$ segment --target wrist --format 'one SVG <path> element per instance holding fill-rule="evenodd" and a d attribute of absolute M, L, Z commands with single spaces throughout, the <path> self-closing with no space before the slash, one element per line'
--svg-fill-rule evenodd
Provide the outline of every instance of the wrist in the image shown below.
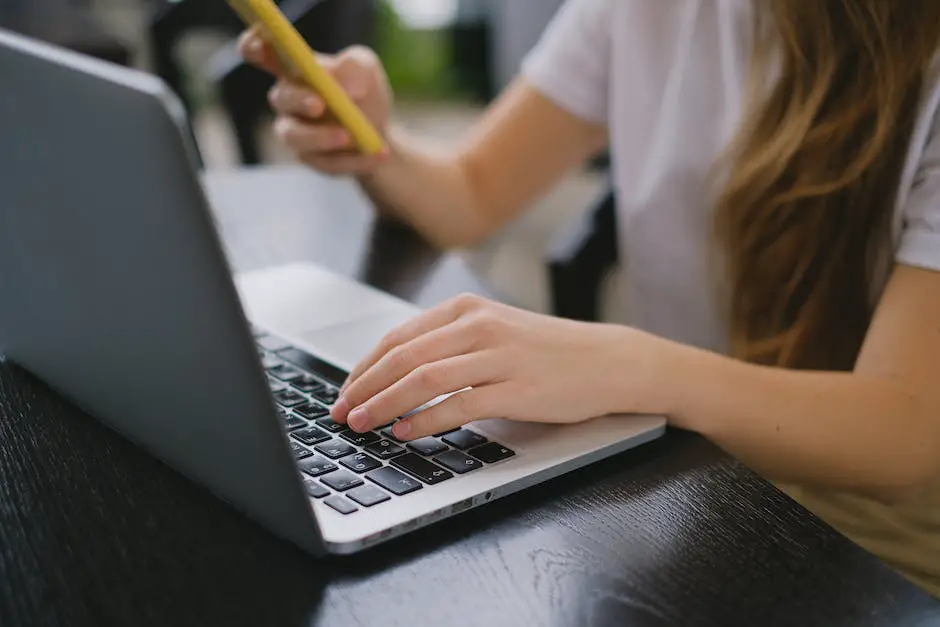
<path fill-rule="evenodd" d="M 726 420 L 732 416 L 737 399 L 760 387 L 760 373 L 764 368 L 717 353 L 686 345 L 674 344 L 665 379 L 660 380 L 661 386 L 666 387 L 666 411 L 672 426 L 697 433 L 710 438 L 727 428 Z"/>
<path fill-rule="evenodd" d="M 385 134 L 387 155 L 372 169 L 356 176 L 356 181 L 372 201 L 378 214 L 387 217 L 398 217 L 388 192 L 393 186 L 394 181 L 400 180 L 404 161 L 404 150 L 399 130 L 389 129 Z"/>
<path fill-rule="evenodd" d="M 616 340 L 609 342 L 613 349 L 613 363 L 607 366 L 608 389 L 613 395 L 613 413 L 665 415 L 671 426 L 707 435 L 715 430 L 717 425 L 708 423 L 724 413 L 720 407 L 741 385 L 751 385 L 745 381 L 751 366 L 712 352 L 676 342 L 624 326 L 618 328 Z"/>
<path fill-rule="evenodd" d="M 609 411 L 613 414 L 640 414 L 671 415 L 676 401 L 673 395 L 673 386 L 669 385 L 676 360 L 681 358 L 676 348 L 681 346 L 672 342 L 627 326 L 608 325 L 612 337 L 603 338 L 611 358 L 605 361 L 603 376 L 606 383 L 605 387 L 609 400 Z"/>

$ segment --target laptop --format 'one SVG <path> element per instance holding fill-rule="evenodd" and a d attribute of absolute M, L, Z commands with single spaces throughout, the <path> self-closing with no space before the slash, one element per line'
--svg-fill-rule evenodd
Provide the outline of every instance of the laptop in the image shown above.
<path fill-rule="evenodd" d="M 414 305 L 314 265 L 287 265 L 233 277 L 201 184 L 197 153 L 180 103 L 159 79 L 0 31 L 0 354 L 35 375 L 71 402 L 277 535 L 316 555 L 353 553 L 651 441 L 665 432 L 663 416 L 604 416 L 580 425 L 556 426 L 489 420 L 415 442 L 397 442 L 386 427 L 358 435 L 329 420 L 329 408 L 348 372 L 385 333 L 420 312 Z"/>

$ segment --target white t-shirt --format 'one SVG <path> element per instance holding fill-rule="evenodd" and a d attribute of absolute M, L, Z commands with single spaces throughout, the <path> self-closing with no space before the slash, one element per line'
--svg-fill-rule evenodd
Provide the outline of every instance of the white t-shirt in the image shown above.
<path fill-rule="evenodd" d="M 718 191 L 711 175 L 717 159 L 739 126 L 743 112 L 752 31 L 751 0 L 568 0 L 523 65 L 523 75 L 550 99 L 578 117 L 608 125 L 618 212 L 619 239 L 629 324 L 673 340 L 723 352 L 727 342 L 711 245 L 710 217 Z M 804 486 L 779 486 L 826 521 L 940 599 L 940 482 L 916 499 L 889 506 L 855 495 Z M 894 259 L 901 263 L 940 271 L 940 140 L 937 117 L 940 94 L 940 67 L 935 67 L 928 81 L 921 112 L 910 145 L 894 215 Z"/>
<path fill-rule="evenodd" d="M 710 237 L 710 218 L 718 192 L 710 175 L 721 150 L 725 148 L 739 126 L 743 112 L 752 31 L 751 0 L 568 0 L 523 65 L 523 75 L 550 99 L 580 118 L 609 125 L 613 185 L 617 195 L 619 239 L 627 323 L 667 338 L 721 352 L 728 348 L 725 321 L 718 299 L 716 270 Z M 931 79 L 910 151 L 897 205 L 895 230 L 896 260 L 940 271 L 940 138 L 933 142 L 940 84 L 937 73 Z"/>

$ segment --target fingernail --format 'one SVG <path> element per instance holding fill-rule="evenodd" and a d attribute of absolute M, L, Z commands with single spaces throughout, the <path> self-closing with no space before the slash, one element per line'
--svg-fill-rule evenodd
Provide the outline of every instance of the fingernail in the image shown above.
<path fill-rule="evenodd" d="M 367 429 L 369 420 L 368 412 L 365 407 L 359 407 L 352 411 L 348 416 L 347 423 L 352 430 L 356 431 L 363 431 Z"/>
<path fill-rule="evenodd" d="M 395 437 L 401 440 L 407 439 L 413 431 L 413 428 L 410 421 L 406 420 L 403 420 L 396 423 L 393 427 L 393 433 Z"/>
<path fill-rule="evenodd" d="M 334 419 L 345 420 L 348 415 L 351 408 L 348 401 L 345 398 L 341 397 L 333 405 L 333 409 L 330 413 Z"/>

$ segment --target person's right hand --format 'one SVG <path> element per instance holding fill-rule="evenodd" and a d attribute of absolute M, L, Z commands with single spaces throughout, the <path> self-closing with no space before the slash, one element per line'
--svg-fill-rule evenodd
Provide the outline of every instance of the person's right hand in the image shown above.
<path fill-rule="evenodd" d="M 269 101 L 276 115 L 274 130 L 279 139 L 292 150 L 298 159 L 317 170 L 330 175 L 358 175 L 370 173 L 388 156 L 388 148 L 376 157 L 366 156 L 358 151 L 353 138 L 326 109 L 323 99 L 314 91 L 291 76 L 281 64 L 274 50 L 253 30 L 249 30 L 240 38 L 239 49 L 247 62 L 275 75 L 279 79 L 269 94 Z M 337 81 L 381 134 L 386 137 L 392 98 L 386 74 L 376 54 L 368 48 L 355 45 L 336 55 L 318 55 L 319 62 Z"/>

